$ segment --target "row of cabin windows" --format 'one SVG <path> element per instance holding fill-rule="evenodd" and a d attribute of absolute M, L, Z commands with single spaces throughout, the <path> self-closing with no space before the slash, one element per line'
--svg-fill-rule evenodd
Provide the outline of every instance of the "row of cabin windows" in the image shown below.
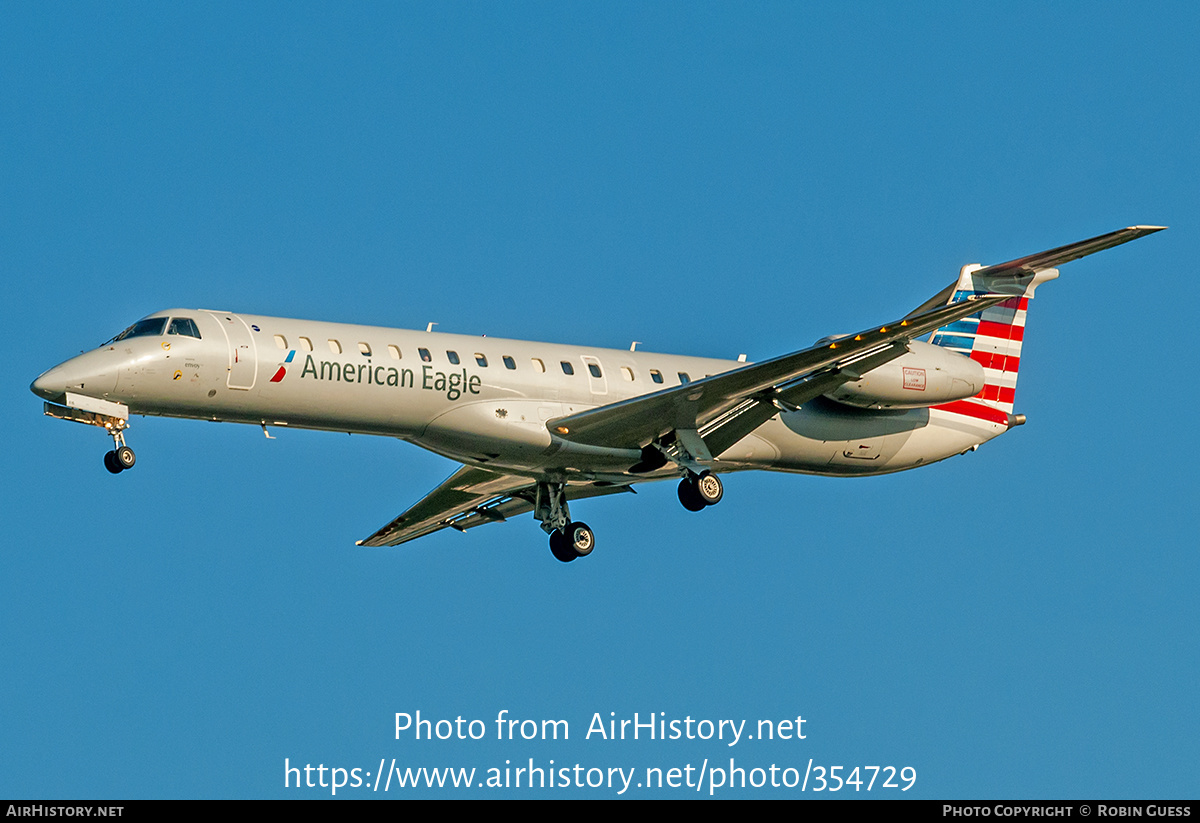
<path fill-rule="evenodd" d="M 326 341 L 332 354 L 343 354 L 342 344 L 337 339 L 331 338 Z M 313 342 L 309 337 L 299 336 L 299 349 L 309 352 L 314 350 Z M 531 365 L 537 373 L 546 373 L 545 362 L 538 358 L 531 358 Z M 386 348 L 391 359 L 399 360 L 403 357 L 398 346 L 389 344 Z M 455 350 L 446 350 L 446 357 L 450 364 L 459 365 L 462 359 Z M 361 355 L 369 357 L 373 355 L 371 346 L 367 342 L 358 342 L 357 347 Z M 602 378 L 602 372 L 598 363 L 587 363 L 589 374 L 595 378 Z M 632 383 L 635 379 L 635 375 L 631 367 L 621 366 L 620 371 L 623 378 Z M 288 343 L 285 335 L 275 334 L 274 339 L 277 347 L 282 350 L 288 350 Z M 652 381 L 657 384 L 664 384 L 663 374 L 658 369 L 650 369 L 649 373 Z M 429 348 L 418 348 L 418 355 L 423 362 L 432 362 L 433 358 Z M 505 354 L 501 359 L 506 369 L 513 370 L 517 368 L 515 358 Z M 477 366 L 488 367 L 488 359 L 483 353 L 475 352 L 474 357 Z M 574 375 L 574 367 L 570 361 L 560 361 L 561 370 L 567 375 Z M 677 376 L 681 385 L 690 382 L 690 376 L 685 372 L 678 372 Z"/>

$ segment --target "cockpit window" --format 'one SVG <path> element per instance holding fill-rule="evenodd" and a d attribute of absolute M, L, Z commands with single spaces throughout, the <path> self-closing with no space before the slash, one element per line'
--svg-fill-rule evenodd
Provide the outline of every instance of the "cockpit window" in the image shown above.
<path fill-rule="evenodd" d="M 135 337 L 146 336 L 158 336 L 162 334 L 168 318 L 160 317 L 143 319 L 128 328 L 109 341 L 111 343 Z"/>
<path fill-rule="evenodd" d="M 192 319 L 176 317 L 171 320 L 167 333 L 194 337 L 200 340 L 201 336 L 196 325 Z"/>

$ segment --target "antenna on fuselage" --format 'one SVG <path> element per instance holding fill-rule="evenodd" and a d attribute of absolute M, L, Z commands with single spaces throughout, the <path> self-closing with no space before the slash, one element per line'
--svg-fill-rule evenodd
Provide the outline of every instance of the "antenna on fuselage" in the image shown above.
<path fill-rule="evenodd" d="M 427 326 L 426 331 L 427 333 L 431 333 L 434 326 L 439 324 L 435 322 L 430 322 Z"/>
<path fill-rule="evenodd" d="M 636 346 L 642 341 L 633 341 L 631 344 L 629 351 L 633 352 L 636 351 Z"/>

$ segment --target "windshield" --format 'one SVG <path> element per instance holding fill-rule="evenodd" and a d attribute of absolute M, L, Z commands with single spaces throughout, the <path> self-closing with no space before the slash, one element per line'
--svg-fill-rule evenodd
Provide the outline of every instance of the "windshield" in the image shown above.
<path fill-rule="evenodd" d="M 191 318 L 176 317 L 172 319 L 167 333 L 170 335 L 177 335 L 188 336 L 200 339 L 201 336 L 195 323 Z"/>
<path fill-rule="evenodd" d="M 159 318 L 148 318 L 139 321 L 108 341 L 109 344 L 134 337 L 147 336 L 158 336 L 162 334 L 168 318 Z"/>

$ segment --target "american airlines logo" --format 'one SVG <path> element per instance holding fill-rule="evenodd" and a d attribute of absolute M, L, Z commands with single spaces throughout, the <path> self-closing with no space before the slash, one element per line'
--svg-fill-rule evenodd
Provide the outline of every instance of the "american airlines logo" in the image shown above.
<path fill-rule="evenodd" d="M 278 370 L 272 378 L 270 378 L 270 382 L 277 383 L 281 381 L 286 374 L 286 365 L 291 363 L 295 354 L 295 350 L 290 350 L 286 358 L 280 366 Z"/>

